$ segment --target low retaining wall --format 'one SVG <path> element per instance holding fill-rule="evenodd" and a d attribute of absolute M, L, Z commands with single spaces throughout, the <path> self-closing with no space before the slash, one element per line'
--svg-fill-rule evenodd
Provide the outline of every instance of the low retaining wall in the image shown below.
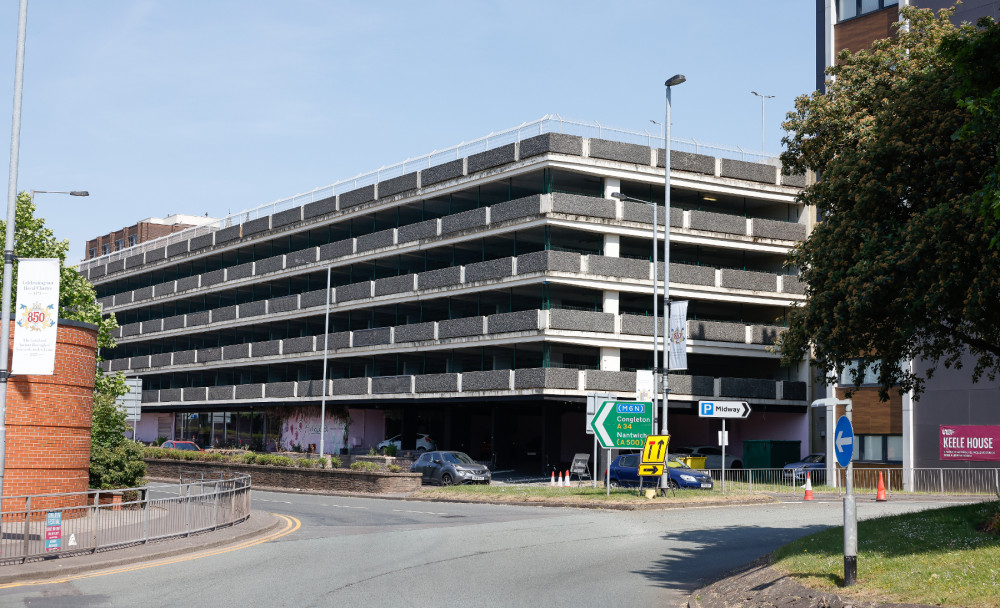
<path fill-rule="evenodd" d="M 174 480 L 179 479 L 183 470 L 187 474 L 199 471 L 215 473 L 219 471 L 246 473 L 251 475 L 251 484 L 256 487 L 261 487 L 378 494 L 411 492 L 421 488 L 421 475 L 414 473 L 371 473 L 346 469 L 312 469 L 244 464 L 173 460 L 162 460 L 146 459 L 148 477 Z"/>

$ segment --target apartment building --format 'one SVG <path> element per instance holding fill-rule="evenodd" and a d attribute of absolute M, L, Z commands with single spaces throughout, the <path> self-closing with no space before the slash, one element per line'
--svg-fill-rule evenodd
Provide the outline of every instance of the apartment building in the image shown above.
<path fill-rule="evenodd" d="M 326 452 L 364 450 L 397 433 L 410 448 L 419 434 L 428 434 L 443 448 L 459 449 L 499 467 L 543 471 L 567 465 L 574 453 L 591 451 L 594 441 L 585 431 L 585 404 L 588 393 L 635 400 L 653 363 L 653 205 L 664 205 L 664 152 L 654 137 L 547 118 L 521 127 L 84 262 L 80 269 L 95 285 L 104 308 L 119 320 L 118 347 L 105 355 L 104 368 L 143 379 L 141 440 L 166 433 L 206 443 L 309 449 L 322 434 Z M 781 331 L 786 310 L 804 300 L 804 287 L 785 262 L 787 252 L 808 233 L 812 220 L 795 199 L 807 176 L 783 174 L 774 159 L 740 160 L 736 151 L 695 149 L 671 152 L 670 298 L 688 300 L 688 370 L 670 372 L 670 431 L 679 443 L 714 443 L 718 424 L 697 417 L 697 400 L 720 398 L 750 402 L 752 417 L 729 425 L 731 450 L 739 454 L 744 439 L 808 439 L 808 405 L 813 397 L 807 364 L 785 369 L 768 346 Z"/>

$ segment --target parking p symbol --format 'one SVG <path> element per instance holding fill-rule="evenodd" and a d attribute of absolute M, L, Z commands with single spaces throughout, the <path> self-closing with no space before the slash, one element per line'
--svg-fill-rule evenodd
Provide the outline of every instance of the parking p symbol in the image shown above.
<path fill-rule="evenodd" d="M 714 411 L 714 402 L 702 402 L 702 407 L 701 416 L 712 416 Z"/>

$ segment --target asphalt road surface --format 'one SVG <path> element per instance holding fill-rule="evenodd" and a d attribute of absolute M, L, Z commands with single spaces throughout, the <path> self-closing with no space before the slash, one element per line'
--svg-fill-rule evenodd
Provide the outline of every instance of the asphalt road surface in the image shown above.
<path fill-rule="evenodd" d="M 320 607 L 512 606 L 574 607 L 628 605 L 651 607 L 682 605 L 688 594 L 723 572 L 746 563 L 799 536 L 842 522 L 841 502 L 793 502 L 770 505 L 673 509 L 637 512 L 419 502 L 274 493 L 254 491 L 253 509 L 287 515 L 301 522 L 301 528 L 278 539 L 244 549 L 193 558 L 179 558 L 170 563 L 132 571 L 115 570 L 65 582 L 0 590 L 0 606 L 58 607 L 125 606 L 217 607 L 221 606 Z M 859 519 L 944 505 L 939 502 L 897 501 L 880 504 L 866 500 L 858 503 Z"/>

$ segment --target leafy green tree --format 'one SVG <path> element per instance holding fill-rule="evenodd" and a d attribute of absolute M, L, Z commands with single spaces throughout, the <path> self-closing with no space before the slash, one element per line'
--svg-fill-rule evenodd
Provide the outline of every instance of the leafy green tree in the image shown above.
<path fill-rule="evenodd" d="M 36 209 L 29 194 L 22 192 L 17 196 L 14 252 L 18 258 L 58 258 L 60 262 L 60 318 L 92 323 L 98 327 L 98 349 L 114 348 L 115 342 L 110 333 L 118 326 L 113 315 L 103 315 L 93 285 L 73 267 L 65 265 L 70 242 L 57 239 L 51 229 L 47 228 L 43 219 L 35 216 Z M 106 374 L 97 366 L 95 373 L 95 391 L 92 426 L 92 439 L 90 479 L 92 487 L 104 489 L 137 485 L 146 474 L 140 445 L 124 438 L 127 427 L 125 411 L 114 401 L 128 391 L 122 373 Z M 15 262 L 12 280 L 12 294 L 16 294 L 17 266 Z M 6 222 L 0 222 L 0 239 L 5 239 Z"/>
<path fill-rule="evenodd" d="M 787 132 L 782 162 L 794 170 L 814 169 L 821 179 L 801 194 L 803 203 L 815 206 L 821 221 L 790 257 L 807 283 L 807 304 L 792 310 L 781 346 L 784 361 L 791 364 L 812 352 L 818 366 L 828 373 L 839 374 L 853 357 L 871 355 L 884 362 L 876 367 L 882 400 L 893 390 L 921 392 L 925 382 L 900 363 L 916 357 L 947 366 L 960 366 L 966 354 L 976 360 L 972 378 L 995 377 L 1000 356 L 1000 250 L 989 245 L 998 228 L 998 215 L 981 213 L 980 191 L 997 161 L 998 130 L 966 128 L 974 121 L 969 105 L 957 101 L 967 83 L 955 68 L 954 53 L 943 52 L 943 46 L 976 45 L 987 33 L 972 25 L 957 27 L 949 23 L 950 11 L 934 13 L 909 7 L 902 9 L 909 27 L 857 54 L 840 53 L 837 65 L 829 69 L 828 92 L 799 97 L 783 125 Z M 856 383 L 871 364 L 871 359 L 855 371 Z"/>
<path fill-rule="evenodd" d="M 93 409 L 93 425 L 91 431 L 90 487 L 97 489 L 111 489 L 137 486 L 143 483 L 146 472 L 146 467 L 143 457 L 143 446 L 137 442 L 125 438 L 125 433 L 128 428 L 125 410 L 115 402 L 114 397 L 108 394 L 95 394 Z"/>

